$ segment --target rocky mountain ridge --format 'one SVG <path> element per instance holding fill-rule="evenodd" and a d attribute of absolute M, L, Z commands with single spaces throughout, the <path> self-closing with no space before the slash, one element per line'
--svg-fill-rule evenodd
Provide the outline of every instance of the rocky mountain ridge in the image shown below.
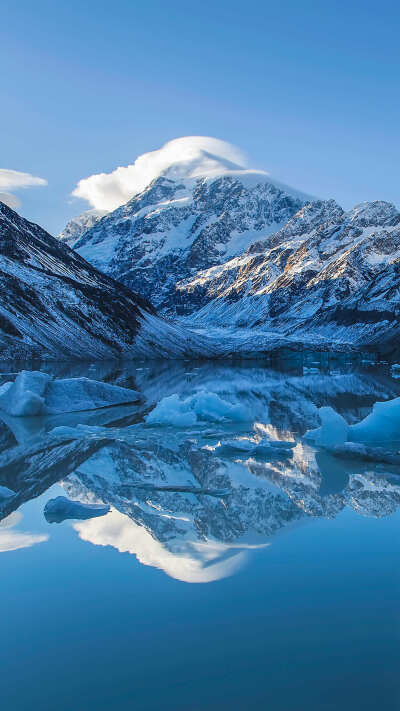
<path fill-rule="evenodd" d="M 305 203 L 306 197 L 271 181 L 264 173 L 243 170 L 227 171 L 220 176 L 203 178 L 177 179 L 161 176 L 152 181 L 144 191 L 136 195 L 125 205 L 106 215 L 76 240 L 69 240 L 70 246 L 100 269 L 135 291 L 149 297 L 157 308 L 170 316 L 186 312 L 186 304 L 180 302 L 181 292 L 174 287 L 184 278 L 191 278 L 201 270 L 226 262 L 229 258 L 240 254 L 259 238 L 274 232 Z"/>
<path fill-rule="evenodd" d="M 366 346 L 384 338 L 389 344 L 399 329 L 400 303 L 397 282 L 400 254 L 400 214 L 392 204 L 381 201 L 359 205 L 346 214 L 333 200 L 313 202 L 303 208 L 287 222 L 283 228 L 265 240 L 255 243 L 239 258 L 226 262 L 222 268 L 200 272 L 192 281 L 181 282 L 178 286 L 189 302 L 206 301 L 206 305 L 191 315 L 190 322 L 200 325 L 229 323 L 238 327 L 267 328 L 285 335 L 312 338 Z"/>
<path fill-rule="evenodd" d="M 154 314 L 154 309 L 145 299 L 134 294 L 98 271 L 66 245 L 54 238 L 37 225 L 30 223 L 4 204 L 0 203 L 0 354 L 2 358 L 51 357 L 106 358 L 128 353 L 134 349 L 136 336 L 143 318 L 142 313 Z"/>
<path fill-rule="evenodd" d="M 346 213 L 334 200 L 314 200 L 270 180 L 266 174 L 255 171 L 226 169 L 221 175 L 182 179 L 169 172 L 157 178 L 125 205 L 106 215 L 70 244 L 77 251 L 101 270 L 153 301 L 159 311 L 170 318 L 182 319 L 186 327 L 207 330 L 218 327 L 236 333 L 244 329 L 287 337 L 317 347 L 375 347 L 379 343 L 395 354 L 399 324 L 400 300 L 397 287 L 400 264 L 400 214 L 393 204 L 382 201 L 362 203 Z"/>

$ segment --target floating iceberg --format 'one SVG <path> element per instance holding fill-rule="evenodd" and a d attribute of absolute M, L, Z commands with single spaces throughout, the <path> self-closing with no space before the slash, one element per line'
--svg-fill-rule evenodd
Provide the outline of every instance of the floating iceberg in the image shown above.
<path fill-rule="evenodd" d="M 369 444 L 375 444 L 393 442 L 400 442 L 400 397 L 384 402 L 376 402 L 373 407 L 372 412 L 368 416 L 358 423 L 349 427 L 349 440 Z"/>
<path fill-rule="evenodd" d="M 400 440 L 400 397 L 388 401 L 375 403 L 371 413 L 357 424 L 349 426 L 343 417 L 330 407 L 319 408 L 319 413 L 322 423 L 321 427 L 307 432 L 304 438 L 318 446 L 329 448 L 338 448 L 350 442 L 373 446 L 390 443 L 398 447 Z M 359 451 L 353 448 L 354 452 Z"/>
<path fill-rule="evenodd" d="M 153 424 L 172 425 L 176 427 L 184 427 L 194 425 L 200 421 L 220 422 L 224 420 L 228 420 L 236 422 L 242 422 L 251 419 L 249 413 L 245 407 L 241 405 L 234 405 L 224 400 L 215 393 L 203 390 L 183 400 L 176 394 L 163 398 L 151 412 L 147 415 L 146 420 L 147 424 Z"/>
<path fill-rule="evenodd" d="M 78 378 L 54 379 L 50 375 L 37 371 L 21 371 L 14 382 L 4 384 L 0 389 L 0 408 L 12 416 L 20 416 L 51 415 L 77 411 L 89 410 L 122 404 L 131 403 L 138 400 L 139 394 L 135 391 L 82 377 Z"/>
<path fill-rule="evenodd" d="M 343 444 L 348 438 L 349 427 L 345 419 L 332 408 L 327 406 L 317 409 L 321 420 L 321 427 L 308 431 L 304 437 L 307 441 L 313 442 L 317 446 L 329 447 Z"/>
<path fill-rule="evenodd" d="M 110 506 L 101 504 L 86 504 L 78 501 L 74 501 L 62 496 L 59 496 L 48 501 L 44 509 L 44 516 L 49 523 L 60 523 L 67 519 L 75 519 L 84 520 L 105 515 L 110 511 Z"/>
<path fill-rule="evenodd" d="M 258 442 L 248 439 L 241 438 L 241 439 L 226 440 L 218 444 L 213 450 L 218 457 L 239 457 L 245 455 L 248 457 L 258 458 L 285 459 L 293 456 L 292 448 L 295 446 L 295 442 L 291 442 L 276 440 L 263 440 Z"/>

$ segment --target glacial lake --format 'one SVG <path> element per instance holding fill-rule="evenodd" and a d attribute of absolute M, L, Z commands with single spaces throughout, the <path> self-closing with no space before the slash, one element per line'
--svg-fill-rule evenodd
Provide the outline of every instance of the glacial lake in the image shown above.
<path fill-rule="evenodd" d="M 212 711 L 266 709 L 273 711 L 371 710 L 390 711 L 400 707 L 399 649 L 400 645 L 400 469 L 396 464 L 339 458 L 305 440 L 305 432 L 319 426 L 318 407 L 330 406 L 352 425 L 367 416 L 376 402 L 400 397 L 400 380 L 388 364 L 325 354 L 283 356 L 274 362 L 156 362 L 81 364 L 43 363 L 32 366 L 61 378 L 83 376 L 139 390 L 140 403 L 58 416 L 18 418 L 0 413 L 0 485 L 17 493 L 0 501 L 1 707 L 5 711 L 92 711 L 136 709 L 140 711 Z M 148 423 L 145 418 L 164 399 L 176 394 L 181 402 L 201 394 L 206 405 L 198 407 L 192 422 Z M 45 504 L 59 495 L 90 504 L 109 504 L 109 513 L 91 518 L 54 521 L 44 515 Z M 206 414 L 210 393 L 246 417 Z M 10 379 L 10 363 L 0 367 L 0 385 Z M 400 449 L 400 441 L 390 444 L 394 453 Z"/>

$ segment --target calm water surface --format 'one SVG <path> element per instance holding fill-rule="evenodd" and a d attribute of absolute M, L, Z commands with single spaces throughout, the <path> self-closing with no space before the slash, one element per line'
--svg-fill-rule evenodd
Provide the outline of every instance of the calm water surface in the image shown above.
<path fill-rule="evenodd" d="M 140 390 L 140 404 L 46 418 L 13 418 L 0 414 L 0 484 L 17 492 L 14 498 L 0 501 L 1 641 L 0 648 L 1 708 L 10 711 L 166 710 L 267 709 L 274 711 L 371 709 L 392 710 L 400 707 L 399 642 L 400 475 L 396 468 L 377 463 L 349 462 L 314 449 L 302 439 L 305 432 L 318 424 L 317 406 L 330 405 L 352 424 L 367 415 L 375 402 L 400 396 L 400 383 L 386 366 L 337 361 L 313 354 L 306 357 L 306 370 L 298 360 L 283 360 L 274 366 L 219 364 L 40 365 L 58 377 L 83 375 Z M 202 390 L 250 412 L 248 419 L 216 421 L 199 415 L 197 423 L 184 427 L 148 425 L 144 419 L 160 400 L 174 393 L 185 399 Z M 96 518 L 49 523 L 44 516 L 45 503 L 59 494 L 85 503 L 109 503 L 110 513 Z M 258 455 L 244 449 L 265 437 L 292 443 L 280 453 Z M 61 426 L 71 430 L 59 430 L 58 440 L 50 431 Z M 243 452 L 231 445 L 245 442 Z"/>

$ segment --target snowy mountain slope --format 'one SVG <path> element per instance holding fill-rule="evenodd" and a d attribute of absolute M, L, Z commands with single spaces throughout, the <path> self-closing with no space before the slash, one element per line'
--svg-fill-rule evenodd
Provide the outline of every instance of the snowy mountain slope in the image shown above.
<path fill-rule="evenodd" d="M 246 170 L 228 157 L 216 141 L 207 151 L 200 145 L 191 146 L 191 139 L 181 139 L 108 176 L 95 176 L 86 183 L 123 180 L 125 192 L 132 178 L 135 185 L 143 185 L 145 175 L 156 177 L 125 204 L 104 216 L 80 236 L 68 242 L 86 259 L 106 273 L 151 300 L 162 314 L 178 319 L 214 344 L 210 348 L 214 355 L 216 339 L 225 338 L 226 352 L 257 352 L 268 350 L 271 342 L 281 338 L 316 347 L 367 347 L 385 341 L 390 352 L 399 330 L 396 292 L 397 260 L 400 259 L 400 214 L 393 205 L 382 201 L 362 203 L 347 213 L 334 201 L 311 200 L 309 197 L 274 181 L 265 172 Z M 190 141 L 179 161 L 168 163 L 170 155 L 176 157 L 182 148 L 181 142 Z M 217 329 L 229 329 L 229 335 L 223 338 Z"/>
<path fill-rule="evenodd" d="M 147 298 L 151 295 L 152 303 L 164 313 L 170 315 L 181 314 L 202 306 L 203 302 L 191 304 L 182 297 L 182 292 L 176 289 L 176 284 L 184 279 L 193 278 L 199 271 L 222 264 L 231 258 L 244 252 L 252 243 L 273 233 L 310 199 L 306 196 L 274 182 L 263 172 L 245 170 L 215 156 L 204 155 L 204 150 L 200 157 L 184 164 L 171 165 L 144 189 L 125 204 L 104 217 L 75 241 L 70 240 L 69 244 L 82 256 L 98 268 Z M 203 169 L 207 173 L 205 177 L 200 174 Z"/>
<path fill-rule="evenodd" d="M 132 350 L 142 317 L 142 311 L 154 312 L 150 304 L 96 270 L 67 246 L 51 236 L 38 226 L 25 220 L 4 204 L 0 202 L 0 353 L 3 359 L 40 355 L 87 358 L 102 358 L 115 356 Z"/>
<path fill-rule="evenodd" d="M 193 279 L 182 280 L 177 286 L 183 300 L 193 303 L 207 301 L 206 305 L 188 318 L 185 322 L 199 326 L 230 326 L 268 329 L 280 334 L 304 340 L 317 339 L 359 345 L 377 341 L 381 330 L 389 324 L 393 335 L 398 331 L 399 295 L 397 287 L 400 255 L 400 214 L 393 205 L 383 202 L 363 203 L 346 214 L 333 200 L 313 202 L 303 208 L 287 222 L 285 226 L 266 239 L 254 244 L 241 257 L 226 261 L 224 265 L 199 272 Z"/>
<path fill-rule="evenodd" d="M 4 359 L 34 357 L 102 359 L 124 356 L 170 357 L 186 357 L 190 356 L 219 357 L 237 352 L 245 354 L 277 348 L 288 343 L 289 339 L 263 333 L 257 339 L 235 336 L 221 341 L 219 335 L 210 337 L 200 334 L 179 323 L 174 323 L 159 317 L 149 302 L 97 270 L 63 242 L 52 237 L 38 226 L 26 221 L 4 204 L 0 203 L 0 356 Z"/>
<path fill-rule="evenodd" d="M 68 244 L 76 241 L 83 233 L 89 229 L 105 215 L 108 214 L 106 210 L 93 209 L 85 212 L 80 215 L 73 218 L 67 223 L 63 231 L 59 234 L 58 238 Z"/>

